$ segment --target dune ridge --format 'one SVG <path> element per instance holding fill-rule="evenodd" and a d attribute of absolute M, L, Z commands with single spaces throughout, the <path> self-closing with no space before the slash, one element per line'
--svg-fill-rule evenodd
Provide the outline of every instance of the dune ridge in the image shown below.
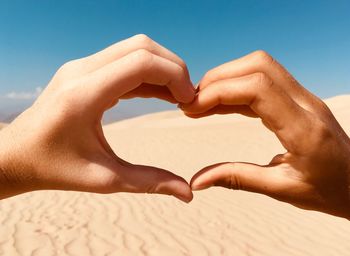
<path fill-rule="evenodd" d="M 136 195 L 124 193 L 108 195 L 100 195 L 87 193 L 50 191 L 29 193 L 5 200 L 0 201 L 0 255 L 102 255 L 244 255 L 248 256 L 267 255 L 319 255 L 350 255 L 350 223 L 346 220 L 320 213 L 301 210 L 261 195 L 239 191 L 231 191 L 219 188 L 212 188 L 205 191 L 195 192 L 195 197 L 192 203 L 188 205 L 169 197 L 158 195 Z M 258 119 L 250 119 L 236 115 L 214 116 L 198 120 L 191 120 L 178 111 L 169 111 L 139 117 L 105 126 L 104 132 L 112 147 L 119 156 L 133 163 L 153 165 L 173 171 L 188 180 L 196 171 L 209 164 L 225 161 L 248 161 L 265 164 L 276 154 L 285 151 L 273 134 L 264 127 Z M 350 135 L 350 94 L 326 100 L 327 105 L 334 111 L 336 118 Z"/>

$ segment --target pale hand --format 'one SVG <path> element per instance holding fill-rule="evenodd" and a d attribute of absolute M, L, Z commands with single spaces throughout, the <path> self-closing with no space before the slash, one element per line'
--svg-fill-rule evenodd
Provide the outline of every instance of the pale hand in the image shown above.
<path fill-rule="evenodd" d="M 125 192 L 170 194 L 186 202 L 192 201 L 192 193 L 188 183 L 182 178 L 165 170 L 147 166 L 134 165 L 119 158 L 110 147 L 104 136 L 101 124 L 102 114 L 122 98 L 141 97 L 157 97 L 175 103 L 188 103 L 194 99 L 195 94 L 186 65 L 180 58 L 144 35 L 138 35 L 109 47 L 102 51 L 88 57 L 68 62 L 60 68 L 34 105 L 24 112 L 12 123 L 0 132 L 0 199 L 28 191 L 50 189 L 85 191 L 102 193 Z"/>

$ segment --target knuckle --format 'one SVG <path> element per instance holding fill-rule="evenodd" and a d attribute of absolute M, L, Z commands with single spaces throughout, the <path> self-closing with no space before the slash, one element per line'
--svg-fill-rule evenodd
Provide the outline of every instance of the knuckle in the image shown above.
<path fill-rule="evenodd" d="M 214 70 L 213 69 L 208 71 L 204 74 L 204 75 L 201 81 L 203 83 L 210 83 L 212 81 L 215 74 Z"/>
<path fill-rule="evenodd" d="M 188 68 L 185 62 L 180 58 L 178 62 L 178 63 L 182 68 L 184 70 L 188 70 Z"/>
<path fill-rule="evenodd" d="M 274 58 L 269 54 L 266 51 L 262 50 L 258 50 L 254 52 L 253 55 L 260 65 L 269 65 L 273 63 L 274 62 Z"/>
<path fill-rule="evenodd" d="M 175 78 L 176 77 L 180 80 L 182 80 L 185 76 L 185 71 L 183 67 L 179 65 L 174 65 L 174 73 L 176 74 Z"/>
<path fill-rule="evenodd" d="M 151 66 L 153 59 L 153 54 L 150 52 L 144 49 L 140 49 L 135 51 L 131 54 L 131 60 L 133 63 L 137 63 L 140 69 L 143 70 L 147 69 Z"/>
<path fill-rule="evenodd" d="M 254 74 L 253 74 L 252 78 L 255 85 L 256 84 L 259 88 L 266 89 L 270 89 L 273 84 L 273 82 L 271 78 L 269 76 L 262 72 L 258 72 Z"/>
<path fill-rule="evenodd" d="M 153 40 L 148 36 L 144 34 L 138 34 L 134 36 L 133 39 L 140 48 L 148 48 L 152 46 L 153 44 Z"/>
<path fill-rule="evenodd" d="M 65 63 L 59 68 L 58 72 L 63 72 L 70 71 L 77 66 L 78 62 L 78 60 L 73 60 L 69 61 Z"/>
<path fill-rule="evenodd" d="M 229 178 L 229 187 L 234 190 L 243 190 L 242 182 L 241 182 L 239 178 L 236 174 L 234 170 L 235 170 L 236 165 L 233 163 L 231 163 L 231 170 Z"/>
<path fill-rule="evenodd" d="M 54 79 L 55 77 L 55 81 L 65 81 L 73 77 L 77 76 L 78 73 L 79 75 L 79 70 L 82 64 L 82 60 L 80 59 L 74 59 L 76 60 L 72 60 L 65 63 L 59 68 L 55 74 Z"/>
<path fill-rule="evenodd" d="M 250 101 L 248 105 L 252 107 L 256 106 L 266 99 L 266 98 L 269 94 L 273 86 L 273 81 L 269 77 L 269 76 L 262 72 L 258 72 L 253 74 L 250 76 L 251 82 L 250 80 L 249 93 L 251 98 Z"/>
<path fill-rule="evenodd" d="M 159 192 L 159 189 L 157 184 L 152 184 L 148 185 L 145 189 L 145 193 L 150 194 L 155 194 Z"/>

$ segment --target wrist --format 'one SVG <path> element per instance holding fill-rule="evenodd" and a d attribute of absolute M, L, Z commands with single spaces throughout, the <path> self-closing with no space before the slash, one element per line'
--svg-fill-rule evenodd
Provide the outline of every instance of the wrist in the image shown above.
<path fill-rule="evenodd" d="M 20 163 L 16 159 L 17 151 L 14 145 L 11 135 L 10 127 L 0 129 L 0 200 L 9 197 L 19 194 L 31 191 L 30 183 L 28 183 L 28 178 L 25 174 L 25 170 L 24 166 L 21 167 Z"/>

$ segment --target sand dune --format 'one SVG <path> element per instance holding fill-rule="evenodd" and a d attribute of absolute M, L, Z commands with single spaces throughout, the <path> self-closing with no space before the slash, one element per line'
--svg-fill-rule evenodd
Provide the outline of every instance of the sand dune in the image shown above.
<path fill-rule="evenodd" d="M 238 191 L 231 191 L 218 188 L 213 188 L 206 191 L 196 192 L 193 202 L 188 205 L 167 196 L 122 194 L 102 195 L 68 192 L 36 192 L 26 194 L 0 202 L 0 255 L 197 255 L 303 255 L 350 255 L 350 226 L 349 221 L 319 213 L 304 211 L 261 195 Z M 209 164 L 224 161 L 250 161 L 258 163 L 267 163 L 277 153 L 283 152 L 282 147 L 272 133 L 266 130 L 259 120 L 248 119 L 240 116 L 214 116 L 199 120 L 191 120 L 176 111 L 148 115 L 116 123 L 105 127 L 105 133 L 110 143 L 118 155 L 133 163 L 148 164 L 168 169 L 188 179 L 199 169 Z M 340 122 L 350 134 L 350 96 L 341 96 L 326 101 Z"/>

